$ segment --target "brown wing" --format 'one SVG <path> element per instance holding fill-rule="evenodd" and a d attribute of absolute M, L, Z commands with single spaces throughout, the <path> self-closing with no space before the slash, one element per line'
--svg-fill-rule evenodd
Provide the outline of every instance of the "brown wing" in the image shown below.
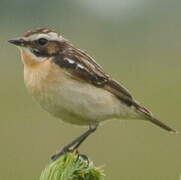
<path fill-rule="evenodd" d="M 133 99 L 133 98 L 126 88 L 125 88 L 119 84 L 119 83 L 112 79 L 109 75 L 104 72 L 103 68 L 99 65 L 88 55 L 84 52 L 78 49 L 71 47 L 64 51 L 58 55 L 54 57 L 53 62 L 58 65 L 62 68 L 65 68 L 68 72 L 72 74 L 74 78 L 79 78 L 79 79 L 92 84 L 101 88 L 103 88 L 118 97 L 123 102 L 129 106 L 133 105 L 138 106 L 136 102 Z"/>
<path fill-rule="evenodd" d="M 162 122 L 152 116 L 151 112 L 144 107 L 142 106 L 136 101 L 134 99 L 127 89 L 114 80 L 108 75 L 105 73 L 101 66 L 96 63 L 91 57 L 84 52 L 71 46 L 71 47 L 59 54 L 54 57 L 53 62 L 60 66 L 61 68 L 65 68 L 68 72 L 72 74 L 74 78 L 79 78 L 79 80 L 82 80 L 104 89 L 110 92 L 120 99 L 121 102 L 126 104 L 128 106 L 133 106 L 138 113 L 142 114 L 145 118 L 149 120 L 153 123 L 161 127 L 166 130 L 173 132 L 175 132 L 175 130 L 171 128 Z"/>
<path fill-rule="evenodd" d="M 96 63 L 93 59 L 84 52 L 78 49 L 72 48 L 67 49 L 69 50 L 64 51 L 58 55 L 53 59 L 54 63 L 55 63 L 61 67 L 64 68 L 74 76 L 72 77 L 78 78 L 94 85 L 105 89 L 109 91 L 124 101 L 127 105 L 131 105 L 131 103 L 133 99 L 131 95 L 128 91 L 127 89 L 122 86 L 117 82 L 113 80 L 110 76 L 105 73 L 101 66 Z"/>

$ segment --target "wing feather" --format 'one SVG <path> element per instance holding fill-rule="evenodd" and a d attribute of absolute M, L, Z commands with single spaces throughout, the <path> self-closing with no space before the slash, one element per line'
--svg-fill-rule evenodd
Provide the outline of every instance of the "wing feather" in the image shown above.
<path fill-rule="evenodd" d="M 78 79 L 104 89 L 110 92 L 118 98 L 120 99 L 121 103 L 125 103 L 128 106 L 133 106 L 137 112 L 143 116 L 143 118 L 150 120 L 153 123 L 161 127 L 166 130 L 173 132 L 175 132 L 175 130 L 171 128 L 162 122 L 155 118 L 154 117 L 150 111 L 136 101 L 126 88 L 124 87 L 119 83 L 113 79 L 107 74 L 104 72 L 103 68 L 99 65 L 88 55 L 84 52 L 79 49 L 77 49 L 72 46 L 69 46 L 71 47 L 64 51 L 54 57 L 53 62 L 62 68 L 64 68 L 71 74 L 73 78 L 78 78 Z"/>

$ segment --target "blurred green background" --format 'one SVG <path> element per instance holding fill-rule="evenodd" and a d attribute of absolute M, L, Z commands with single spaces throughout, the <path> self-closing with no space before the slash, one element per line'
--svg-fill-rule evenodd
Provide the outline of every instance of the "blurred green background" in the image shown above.
<path fill-rule="evenodd" d="M 18 50 L 13 46 L 7 43 L 8 39 L 18 36 L 25 31 L 37 27 L 50 27 L 60 32 L 77 46 L 85 50 L 91 55 L 115 78 L 124 84 L 133 94 L 137 99 L 153 111 L 156 116 L 181 132 L 180 110 L 181 104 L 181 19 L 181 1 L 175 0 L 152 0 L 148 1 L 140 0 L 75 0 L 56 0 L 52 1 L 46 0 L 0 0 L 0 97 L 1 101 L 0 106 L 0 180 L 33 180 L 38 179 L 41 171 L 47 163 L 51 155 L 63 145 L 84 131 L 84 128 L 78 127 L 63 123 L 43 111 L 28 94 L 23 83 L 23 69 Z M 104 125 L 81 146 L 80 151 L 91 157 L 97 165 L 105 164 L 106 180 L 177 180 L 181 171 L 181 134 L 175 135 L 170 134 L 149 123 L 141 121 L 112 121 Z"/>

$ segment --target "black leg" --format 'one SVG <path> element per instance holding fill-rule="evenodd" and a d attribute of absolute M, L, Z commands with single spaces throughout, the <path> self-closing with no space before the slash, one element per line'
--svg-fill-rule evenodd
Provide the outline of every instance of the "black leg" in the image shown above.
<path fill-rule="evenodd" d="M 72 152 L 76 150 L 83 142 L 85 139 L 97 129 L 98 123 L 95 123 L 90 125 L 88 130 L 78 137 L 68 144 L 59 152 L 51 157 L 52 160 L 55 160 L 60 156 L 66 152 Z"/>

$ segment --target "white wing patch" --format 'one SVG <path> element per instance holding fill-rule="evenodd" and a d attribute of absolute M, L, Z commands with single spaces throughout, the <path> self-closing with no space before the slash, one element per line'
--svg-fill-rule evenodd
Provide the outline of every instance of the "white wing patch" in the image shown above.
<path fill-rule="evenodd" d="M 80 64 L 78 64 L 77 67 L 81 69 L 84 69 L 84 66 Z"/>
<path fill-rule="evenodd" d="M 75 64 L 75 60 L 74 62 L 73 60 L 68 58 L 65 58 L 63 59 L 67 61 L 71 64 Z"/>
<path fill-rule="evenodd" d="M 66 62 L 69 63 L 71 67 L 74 67 L 75 69 L 80 68 L 81 69 L 85 69 L 85 67 L 79 63 L 78 63 L 73 60 L 69 58 L 64 58 L 64 61 L 68 61 Z M 72 65 L 74 66 L 71 66 Z"/>

